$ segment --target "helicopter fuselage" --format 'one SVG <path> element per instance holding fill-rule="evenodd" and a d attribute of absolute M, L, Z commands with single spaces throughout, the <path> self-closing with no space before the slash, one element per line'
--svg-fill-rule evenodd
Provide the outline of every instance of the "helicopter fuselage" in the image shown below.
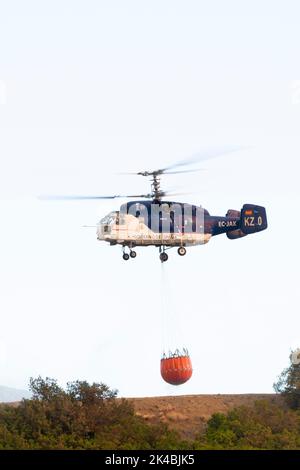
<path fill-rule="evenodd" d="M 133 201 L 121 206 L 119 211 L 112 212 L 102 219 L 97 226 L 97 240 L 107 241 L 112 245 L 119 245 L 132 247 L 141 246 L 174 247 L 200 245 L 206 243 L 214 236 L 224 233 L 231 239 L 240 238 L 254 231 L 259 231 L 266 228 L 266 221 L 265 210 L 259 206 L 249 205 L 244 205 L 242 212 L 230 209 L 225 216 L 211 216 L 208 211 L 200 206 L 167 201 Z"/>

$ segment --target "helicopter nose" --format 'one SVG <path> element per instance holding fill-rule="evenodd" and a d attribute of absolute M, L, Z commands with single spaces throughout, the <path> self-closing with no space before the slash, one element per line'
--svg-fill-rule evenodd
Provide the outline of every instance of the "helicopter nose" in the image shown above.
<path fill-rule="evenodd" d="M 101 240 L 102 236 L 102 228 L 100 222 L 99 224 L 98 222 L 96 231 L 97 237 L 98 238 L 96 239 Z"/>

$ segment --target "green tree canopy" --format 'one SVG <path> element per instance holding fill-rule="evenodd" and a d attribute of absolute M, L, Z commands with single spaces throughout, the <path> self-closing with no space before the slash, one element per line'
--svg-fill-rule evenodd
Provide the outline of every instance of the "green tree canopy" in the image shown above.
<path fill-rule="evenodd" d="M 300 409 L 300 362 L 295 364 L 292 360 L 293 355 L 293 351 L 290 357 L 290 366 L 283 370 L 274 386 L 274 390 L 278 393 L 282 394 L 285 400 L 289 407 L 293 409 Z"/>
<path fill-rule="evenodd" d="M 244 406 L 235 408 L 226 414 L 216 413 L 208 422 L 206 431 L 204 435 L 200 436 L 197 444 L 198 448 L 223 449 L 300 449 L 300 414 L 291 410 L 287 410 L 277 404 L 273 404 L 265 400 L 261 400 L 256 402 L 254 406 Z"/>
<path fill-rule="evenodd" d="M 150 425 L 141 417 L 135 414 L 132 404 L 127 400 L 117 398 L 117 391 L 111 389 L 103 383 L 96 383 L 90 384 L 85 381 L 68 382 L 66 390 L 60 387 L 55 379 L 39 377 L 35 379 L 30 379 L 31 399 L 24 399 L 18 406 L 0 405 L 0 449 L 165 449 L 178 449 L 190 446 L 180 439 L 176 433 L 169 430 L 164 424 Z"/>

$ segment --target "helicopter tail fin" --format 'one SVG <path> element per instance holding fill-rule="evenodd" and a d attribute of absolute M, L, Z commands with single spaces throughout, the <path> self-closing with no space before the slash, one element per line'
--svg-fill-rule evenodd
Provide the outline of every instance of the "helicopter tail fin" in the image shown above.
<path fill-rule="evenodd" d="M 241 213 L 241 218 L 240 227 L 241 231 L 245 234 L 249 234 L 261 231 L 266 229 L 268 224 L 267 225 L 267 220 L 266 211 L 264 207 L 250 204 L 244 204 Z"/>

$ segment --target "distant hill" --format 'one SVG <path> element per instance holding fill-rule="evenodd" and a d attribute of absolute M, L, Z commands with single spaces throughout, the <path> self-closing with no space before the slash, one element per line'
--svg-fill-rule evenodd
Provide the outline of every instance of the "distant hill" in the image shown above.
<path fill-rule="evenodd" d="M 223 395 L 219 395 L 196 395 L 174 396 L 135 398 L 128 399 L 134 406 L 136 413 L 143 417 L 150 423 L 164 422 L 172 429 L 178 431 L 182 437 L 193 439 L 199 432 L 203 430 L 207 421 L 216 412 L 225 413 L 235 407 L 244 405 L 249 406 L 253 405 L 256 400 L 266 400 L 272 403 L 282 403 L 282 397 L 274 394 L 239 394 Z"/>
<path fill-rule="evenodd" d="M 30 398 L 30 394 L 31 395 L 29 391 L 25 390 L 16 389 L 4 386 L 0 386 L 0 402 L 16 402 L 21 400 L 24 398 Z"/>

